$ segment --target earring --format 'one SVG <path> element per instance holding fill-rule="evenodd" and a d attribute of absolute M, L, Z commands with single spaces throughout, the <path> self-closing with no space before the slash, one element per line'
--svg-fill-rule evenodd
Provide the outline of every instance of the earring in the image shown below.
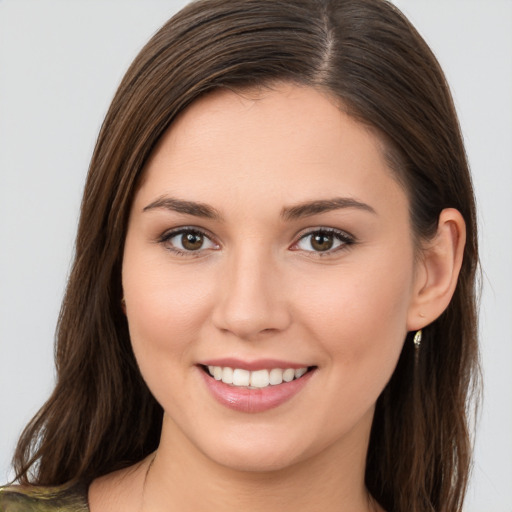
<path fill-rule="evenodd" d="M 413 340 L 413 341 L 416 351 L 418 351 L 420 347 L 422 339 L 422 329 L 419 329 L 415 334 Z"/>

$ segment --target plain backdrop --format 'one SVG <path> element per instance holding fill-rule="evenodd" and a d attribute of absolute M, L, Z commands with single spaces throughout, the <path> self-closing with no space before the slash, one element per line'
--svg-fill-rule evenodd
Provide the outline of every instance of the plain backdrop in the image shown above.
<path fill-rule="evenodd" d="M 53 338 L 56 321 L 70 263 L 80 198 L 89 161 L 102 119 L 124 71 L 147 39 L 185 2 L 181 0 L 0 0 L 0 447 L 0 483 L 10 478 L 9 463 L 18 434 L 50 393 L 53 383 Z M 481 345 L 485 390 L 477 435 L 474 472 L 466 508 L 467 512 L 512 512 L 512 106 L 512 0 L 396 0 L 397 4 L 410 18 L 437 54 L 451 84 L 466 143 L 478 199 L 483 283 L 481 318 Z"/>

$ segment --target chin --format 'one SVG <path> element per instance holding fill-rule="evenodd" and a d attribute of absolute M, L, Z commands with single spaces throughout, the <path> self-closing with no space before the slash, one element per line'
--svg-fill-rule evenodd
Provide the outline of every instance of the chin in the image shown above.
<path fill-rule="evenodd" d="M 173 450 L 186 450 L 191 457 L 196 458 L 198 454 L 212 463 L 235 471 L 246 472 L 270 472 L 282 470 L 308 458 L 318 451 L 314 439 L 309 439 L 308 433 L 300 429 L 292 429 L 290 424 L 278 424 L 274 422 L 226 423 L 219 425 L 212 421 L 206 430 L 195 424 L 193 428 L 181 429 L 174 423 L 167 426 L 165 436 L 174 446 Z"/>
<path fill-rule="evenodd" d="M 212 461 L 219 465 L 237 472 L 264 473 L 282 471 L 296 464 L 301 461 L 301 457 L 286 450 L 270 450 L 257 447 L 250 449 L 241 446 L 239 450 L 232 446 L 231 449 L 222 453 L 214 452 L 216 453 L 206 454 Z"/>
<path fill-rule="evenodd" d="M 277 472 L 300 466 L 304 463 L 310 464 L 322 459 L 322 455 L 344 444 L 345 439 L 353 446 L 354 442 L 359 443 L 349 434 L 344 434 L 343 430 L 325 428 L 323 422 L 312 420 L 307 424 L 302 417 L 302 421 L 295 421 L 291 424 L 287 422 L 280 425 L 276 422 L 269 422 L 264 424 L 238 425 L 231 425 L 230 429 L 225 426 L 216 428 L 212 426 L 211 434 L 200 433 L 195 439 L 189 439 L 193 444 L 207 459 L 216 464 L 234 471 L 260 473 Z"/>

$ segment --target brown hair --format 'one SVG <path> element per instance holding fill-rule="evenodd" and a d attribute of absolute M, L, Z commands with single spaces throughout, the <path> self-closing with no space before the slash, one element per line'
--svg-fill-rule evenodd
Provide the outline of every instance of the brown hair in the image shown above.
<path fill-rule="evenodd" d="M 320 88 L 339 99 L 347 113 L 378 132 L 385 144 L 389 162 L 409 196 L 414 233 L 420 240 L 434 234 L 442 208 L 456 207 L 465 218 L 468 239 L 455 296 L 440 318 L 424 329 L 421 351 L 416 363 L 409 333 L 395 371 L 377 403 L 367 458 L 366 483 L 369 490 L 385 509 L 396 512 L 460 511 L 467 483 L 471 452 L 467 414 L 477 369 L 477 343 L 475 277 L 478 261 L 474 196 L 463 144 L 451 96 L 440 66 L 423 39 L 396 8 L 382 0 L 204 0 L 188 5 L 161 28 L 138 55 L 122 81 L 103 124 L 92 159 L 82 204 L 75 258 L 59 320 L 56 351 L 57 385 L 51 397 L 24 431 L 13 460 L 18 481 L 47 485 L 78 479 L 88 480 L 141 460 L 158 446 L 163 411 L 142 380 L 131 348 L 126 320 L 121 309 L 121 261 L 131 201 L 146 161 L 165 130 L 186 107 L 206 92 L 223 87 L 237 90 L 284 81 Z"/>

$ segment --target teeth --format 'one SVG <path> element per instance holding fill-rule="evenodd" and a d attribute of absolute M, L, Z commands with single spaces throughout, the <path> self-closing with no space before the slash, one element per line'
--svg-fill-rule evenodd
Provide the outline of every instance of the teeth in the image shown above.
<path fill-rule="evenodd" d="M 295 375 L 295 370 L 290 368 L 283 371 L 283 381 L 287 382 L 291 382 L 294 379 Z"/>
<path fill-rule="evenodd" d="M 228 367 L 224 367 L 222 371 L 222 381 L 227 384 L 232 384 L 233 382 L 233 376 L 234 372 L 232 368 Z"/>
<path fill-rule="evenodd" d="M 283 370 L 278 368 L 275 368 L 270 370 L 269 375 L 269 383 L 272 385 L 278 385 L 282 383 L 283 379 Z"/>
<path fill-rule="evenodd" d="M 268 370 L 264 369 L 255 371 L 250 371 L 242 369 L 228 367 L 208 366 L 208 370 L 211 376 L 218 380 L 222 380 L 224 383 L 239 387 L 264 388 L 270 385 L 278 385 L 284 382 L 290 382 L 303 376 L 307 371 L 307 367 L 300 368 L 296 369 L 290 368 L 285 369 L 275 368 Z"/>
<path fill-rule="evenodd" d="M 249 386 L 250 380 L 250 372 L 246 370 L 240 369 L 234 369 L 233 371 L 233 375 L 232 384 L 235 386 Z"/>
<path fill-rule="evenodd" d="M 307 371 L 307 368 L 298 368 L 300 369 L 296 369 L 294 373 L 295 378 L 299 378 L 303 376 Z"/>
<path fill-rule="evenodd" d="M 250 385 L 254 387 L 259 388 L 267 387 L 269 384 L 269 370 L 260 370 L 251 372 L 250 381 Z"/>

